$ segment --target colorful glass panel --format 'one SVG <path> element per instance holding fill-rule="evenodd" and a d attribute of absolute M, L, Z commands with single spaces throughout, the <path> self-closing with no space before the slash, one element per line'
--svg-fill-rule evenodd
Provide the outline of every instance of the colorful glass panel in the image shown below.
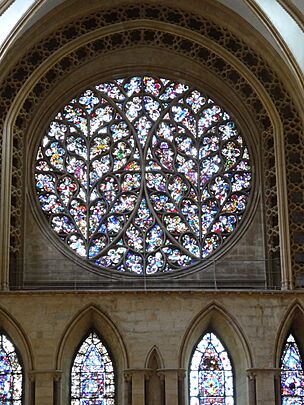
<path fill-rule="evenodd" d="M 3 404 L 22 405 L 22 379 L 23 381 L 22 368 L 14 346 L 8 337 L 4 334 L 0 334 L 0 403 Z"/>
<path fill-rule="evenodd" d="M 85 339 L 76 355 L 72 368 L 71 375 L 71 405 L 115 405 L 115 390 L 114 371 L 112 361 L 107 350 L 95 332 L 91 332 L 87 338 Z"/>
<path fill-rule="evenodd" d="M 220 405 L 218 404 L 230 405 L 234 405 L 233 388 L 233 372 L 231 362 L 227 352 L 220 341 L 214 333 L 206 333 L 197 346 L 192 357 L 190 365 L 190 379 L 189 383 L 190 401 L 190 405 Z"/>
<path fill-rule="evenodd" d="M 102 269 L 137 275 L 153 275 L 196 266 L 218 250 L 237 229 L 244 215 L 252 186 L 252 170 L 248 148 L 236 124 L 226 112 L 211 99 L 189 85 L 162 78 L 136 76 L 102 83 L 90 88 L 69 102 L 53 119 L 41 141 L 37 152 L 35 166 L 35 182 L 38 201 L 51 227 L 66 246 L 86 261 Z"/>
<path fill-rule="evenodd" d="M 283 352 L 281 359 L 281 387 L 282 405 L 302 405 L 304 402 L 304 375 L 303 362 L 299 350 L 298 346 L 292 334 L 290 334 L 287 339 Z"/>

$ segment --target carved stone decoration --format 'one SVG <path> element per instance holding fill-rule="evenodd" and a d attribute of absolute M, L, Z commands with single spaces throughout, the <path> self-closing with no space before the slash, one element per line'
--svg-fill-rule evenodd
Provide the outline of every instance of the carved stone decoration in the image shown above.
<path fill-rule="evenodd" d="M 69 42 L 79 39 L 84 35 L 99 30 L 99 37 L 83 45 L 60 58 L 44 75 L 28 95 L 20 111 L 13 129 L 14 136 L 13 140 L 11 228 L 11 252 L 17 257 L 22 256 L 22 223 L 21 218 L 23 210 L 24 169 L 22 153 L 24 137 L 32 115 L 39 101 L 47 91 L 65 75 L 101 54 L 138 46 L 152 46 L 183 54 L 200 63 L 207 69 L 213 72 L 234 88 L 252 113 L 263 134 L 263 145 L 264 179 L 268 251 L 269 257 L 278 257 L 280 245 L 278 227 L 274 146 L 273 133 L 269 117 L 259 97 L 240 72 L 234 69 L 229 62 L 196 42 L 173 33 L 154 29 L 130 29 L 107 36 L 100 35 L 100 30 L 116 23 L 134 21 L 149 21 L 153 24 L 161 23 L 185 29 L 190 33 L 215 44 L 243 64 L 266 90 L 280 115 L 284 131 L 287 168 L 289 219 L 292 235 L 292 258 L 295 277 L 300 279 L 304 260 L 301 248 L 301 242 L 304 233 L 303 222 L 303 208 L 301 165 L 303 154 L 301 134 L 301 120 L 291 97 L 287 92 L 276 74 L 261 56 L 226 28 L 219 26 L 215 22 L 180 9 L 174 9 L 165 5 L 140 3 L 135 5 L 125 5 L 112 9 L 106 9 L 78 19 L 60 28 L 52 35 L 35 45 L 27 52 L 1 85 L 0 100 L 0 109 L 1 117 L 5 117 L 18 91 L 39 65 Z M 0 124 L 0 134 L 3 129 L 3 120 Z"/>

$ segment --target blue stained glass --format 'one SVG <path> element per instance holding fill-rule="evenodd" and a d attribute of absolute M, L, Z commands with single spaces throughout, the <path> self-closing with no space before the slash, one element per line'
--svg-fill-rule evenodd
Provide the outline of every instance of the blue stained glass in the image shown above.
<path fill-rule="evenodd" d="M 207 332 L 203 337 L 197 346 L 192 357 L 190 367 L 190 381 L 189 385 L 190 391 L 190 405 L 203 405 L 212 404 L 216 405 L 220 404 L 229 405 L 234 405 L 233 388 L 233 372 L 231 362 L 228 354 L 221 342 L 214 333 Z"/>
<path fill-rule="evenodd" d="M 120 272 L 136 275 L 160 274 L 197 266 L 220 248 L 237 230 L 250 200 L 253 174 L 248 149 L 240 131 L 227 113 L 210 98 L 188 85 L 167 79 L 148 76 L 133 76 L 114 80 L 91 87 L 65 105 L 50 124 L 37 149 L 35 172 L 37 199 L 46 220 L 65 246 L 97 269 Z"/>
<path fill-rule="evenodd" d="M 287 339 L 283 352 L 281 359 L 281 387 L 282 405 L 295 405 L 304 403 L 304 376 L 303 363 L 298 346 L 292 334 L 290 334 Z"/>
<path fill-rule="evenodd" d="M 91 332 L 87 338 L 85 339 L 75 357 L 71 373 L 71 405 L 83 405 L 87 404 L 102 405 L 115 405 L 115 386 L 113 365 L 111 359 L 107 350 L 95 332 Z"/>
<path fill-rule="evenodd" d="M 23 381 L 22 368 L 13 344 L 6 335 L 0 333 L 0 404 L 10 405 L 21 405 L 22 401 L 22 389 Z"/>

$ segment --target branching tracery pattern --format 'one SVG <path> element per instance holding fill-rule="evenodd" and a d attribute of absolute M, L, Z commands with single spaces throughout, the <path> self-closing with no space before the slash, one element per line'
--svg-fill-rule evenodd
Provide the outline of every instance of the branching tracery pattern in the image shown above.
<path fill-rule="evenodd" d="M 233 388 L 233 375 L 231 362 L 227 353 L 222 344 L 215 334 L 210 332 L 205 334 L 197 346 L 192 357 L 190 367 L 190 405 L 220 405 L 218 404 L 230 405 L 234 405 Z"/>
<path fill-rule="evenodd" d="M 85 339 L 76 355 L 72 368 L 71 375 L 71 405 L 84 405 L 88 404 L 105 405 L 115 405 L 115 390 L 114 371 L 112 361 L 107 350 L 95 332 L 91 332 L 87 338 Z"/>
<path fill-rule="evenodd" d="M 248 200 L 252 183 L 252 170 L 248 149 L 235 124 L 227 113 L 212 100 L 187 84 L 175 82 L 162 78 L 136 76 L 103 83 L 90 88 L 67 104 L 51 123 L 40 144 L 37 154 L 35 172 L 36 189 L 41 207 L 51 226 L 68 247 L 91 263 L 102 268 L 139 275 L 164 273 L 196 265 L 216 251 L 237 228 L 243 216 Z"/>
<path fill-rule="evenodd" d="M 303 361 L 302 361 L 298 346 L 292 334 L 290 334 L 286 342 L 281 359 L 281 387 L 282 405 L 298 405 L 303 404 L 304 398 L 304 376 Z"/>

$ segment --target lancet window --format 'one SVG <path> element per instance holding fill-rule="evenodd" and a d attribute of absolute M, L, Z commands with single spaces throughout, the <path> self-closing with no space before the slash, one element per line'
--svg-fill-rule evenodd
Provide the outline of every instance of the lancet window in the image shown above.
<path fill-rule="evenodd" d="M 95 332 L 91 332 L 82 343 L 76 354 L 72 367 L 71 374 L 71 405 L 83 405 L 87 404 L 106 405 L 115 405 L 115 377 L 113 363 L 108 351 L 97 334 Z"/>
<path fill-rule="evenodd" d="M 14 345 L 8 336 L 4 333 L 0 333 L 0 403 L 10 405 L 21 405 L 23 402 L 23 373 L 21 364 Z"/>
<path fill-rule="evenodd" d="M 282 405 L 302 405 L 304 402 L 304 376 L 303 359 L 301 356 L 299 348 L 293 335 L 289 333 L 289 335 L 284 346 L 283 353 L 281 359 L 281 389 Z"/>
<path fill-rule="evenodd" d="M 189 378 L 189 389 L 190 405 L 217 405 L 221 404 L 226 405 L 234 405 L 234 394 L 233 373 L 232 364 L 227 351 L 224 347 L 219 338 L 212 332 L 207 332 L 202 338 L 195 349 L 190 363 Z"/>

